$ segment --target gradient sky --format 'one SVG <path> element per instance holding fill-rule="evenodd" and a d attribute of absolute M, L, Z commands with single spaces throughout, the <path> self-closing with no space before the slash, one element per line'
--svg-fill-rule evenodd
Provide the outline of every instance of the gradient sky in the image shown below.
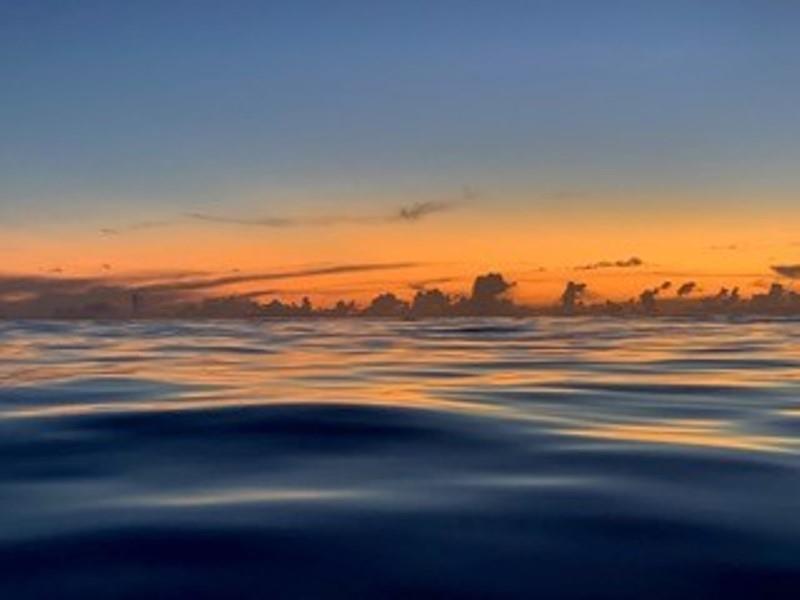
<path fill-rule="evenodd" d="M 770 278 L 770 264 L 800 262 L 800 74 L 800 3 L 792 0 L 622 1 L 291 1 L 49 2 L 0 0 L 0 271 L 74 274 L 182 269 L 247 271 L 335 263 L 413 261 L 421 266 L 360 279 L 327 277 L 298 283 L 288 292 L 359 295 L 382 285 L 401 289 L 432 278 L 458 289 L 476 272 L 493 268 L 512 274 L 523 297 L 549 297 L 567 276 L 584 279 L 603 296 L 624 296 L 660 278 L 706 278 L 708 289 L 727 281 L 754 288 Z M 575 272 L 574 267 L 641 256 L 645 266 Z M 416 219 L 399 218 L 402 208 L 437 207 Z"/>

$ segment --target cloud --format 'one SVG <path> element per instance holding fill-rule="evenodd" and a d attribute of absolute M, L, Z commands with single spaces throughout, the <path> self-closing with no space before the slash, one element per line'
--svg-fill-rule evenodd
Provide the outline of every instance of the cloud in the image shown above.
<path fill-rule="evenodd" d="M 61 277 L 53 275 L 0 275 L 0 317 L 25 318 L 103 318 L 141 316 L 175 316 L 181 314 L 178 308 L 218 288 L 244 283 L 294 279 L 308 277 L 402 269 L 416 267 L 419 263 L 366 263 L 324 266 L 320 267 L 244 275 L 211 276 L 207 274 L 187 272 L 97 277 Z"/>
<path fill-rule="evenodd" d="M 611 268 L 633 268 L 643 266 L 645 262 L 640 258 L 635 256 L 628 259 L 612 261 L 605 260 L 585 265 L 575 267 L 575 270 L 582 271 Z"/>
<path fill-rule="evenodd" d="M 772 271 L 781 276 L 786 277 L 792 279 L 796 279 L 800 278 L 800 264 L 794 264 L 790 265 L 774 265 L 770 267 Z"/>
<path fill-rule="evenodd" d="M 170 226 L 175 224 L 175 221 L 167 220 L 162 220 L 158 221 L 155 220 L 151 221 L 144 221 L 132 223 L 118 227 L 110 228 L 110 227 L 100 229 L 100 233 L 105 236 L 114 236 L 122 234 L 153 229 Z"/>
<path fill-rule="evenodd" d="M 186 212 L 172 220 L 153 220 L 136 222 L 116 227 L 105 227 L 98 231 L 104 236 L 113 236 L 145 230 L 184 224 L 201 222 L 246 227 L 284 228 L 345 225 L 349 224 L 362 225 L 376 225 L 401 222 L 412 223 L 420 221 L 433 215 L 451 210 L 461 205 L 470 203 L 482 197 L 481 193 L 468 186 L 463 186 L 458 199 L 443 201 L 423 201 L 400 207 L 387 214 L 361 215 L 339 214 L 295 217 L 282 215 L 267 215 L 259 216 L 218 214 L 195 211 Z"/>
<path fill-rule="evenodd" d="M 430 286 L 434 285 L 450 283 L 457 279 L 453 277 L 439 277 L 418 281 L 414 281 L 407 284 L 409 288 L 415 291 L 423 291 L 427 290 Z"/>
<path fill-rule="evenodd" d="M 298 224 L 296 220 L 286 218 L 270 217 L 250 219 L 246 218 L 228 217 L 195 212 L 185 213 L 184 216 L 192 220 L 233 225 L 261 227 L 271 227 L 278 228 L 294 226 Z"/>
<path fill-rule="evenodd" d="M 405 262 L 397 263 L 375 263 L 340 265 L 287 271 L 227 276 L 223 277 L 193 279 L 154 284 L 137 288 L 137 292 L 161 292 L 198 291 L 238 284 L 301 278 L 306 277 L 358 273 L 411 268 L 421 266 L 420 263 Z"/>
<path fill-rule="evenodd" d="M 453 207 L 453 203 L 441 202 L 432 202 L 426 202 L 416 203 L 410 206 L 401 208 L 395 217 L 402 221 L 417 221 L 430 215 L 443 212 L 449 210 Z"/>
<path fill-rule="evenodd" d="M 566 314 L 572 314 L 580 304 L 583 297 L 587 292 L 587 286 L 585 283 L 569 281 L 566 285 L 565 289 L 560 298 L 560 303 L 562 311 Z"/>
<path fill-rule="evenodd" d="M 284 217 L 280 216 L 250 217 L 229 216 L 195 212 L 185 213 L 185 217 L 191 220 L 213 223 L 250 227 L 283 228 L 315 226 L 329 226 L 346 224 L 369 225 L 397 222 L 417 222 L 432 215 L 450 210 L 456 205 L 450 202 L 443 202 L 431 201 L 415 203 L 411 205 L 402 207 L 392 214 L 380 216 L 328 215 L 316 217 Z"/>
<path fill-rule="evenodd" d="M 678 297 L 684 297 L 689 295 L 695 290 L 697 285 L 695 281 L 691 281 L 683 284 L 678 288 L 677 293 Z"/>

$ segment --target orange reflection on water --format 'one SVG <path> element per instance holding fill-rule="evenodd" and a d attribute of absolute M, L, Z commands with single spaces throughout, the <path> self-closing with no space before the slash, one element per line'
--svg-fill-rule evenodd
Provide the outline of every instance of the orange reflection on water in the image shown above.
<path fill-rule="evenodd" d="M 797 449 L 790 439 L 778 437 L 751 435 L 726 429 L 722 422 L 707 420 L 676 420 L 650 424 L 611 424 L 564 430 L 561 434 L 613 441 L 682 446 L 703 447 L 731 450 L 739 450 L 769 452 L 792 452 Z"/>

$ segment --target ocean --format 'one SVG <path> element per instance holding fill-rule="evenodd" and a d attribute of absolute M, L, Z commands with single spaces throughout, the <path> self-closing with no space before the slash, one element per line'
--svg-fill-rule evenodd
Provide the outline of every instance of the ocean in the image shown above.
<path fill-rule="evenodd" d="M 423 321 L 335 320 L 168 322 L 0 322 L 0 598 L 796 598 L 800 593 L 800 322 L 785 320 L 727 320 L 532 318 Z"/>

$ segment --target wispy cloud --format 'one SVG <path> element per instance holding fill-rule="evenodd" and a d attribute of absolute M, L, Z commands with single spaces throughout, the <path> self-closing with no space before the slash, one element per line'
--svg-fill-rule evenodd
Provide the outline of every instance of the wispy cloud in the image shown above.
<path fill-rule="evenodd" d="M 393 220 L 408 221 L 417 221 L 430 215 L 443 212 L 450 210 L 454 207 L 453 203 L 443 202 L 432 202 L 426 202 L 416 203 L 410 206 L 401 208 Z"/>
<path fill-rule="evenodd" d="M 793 279 L 797 279 L 800 278 L 800 264 L 793 264 L 791 265 L 775 265 L 771 266 L 772 271 L 781 276 Z"/>
<path fill-rule="evenodd" d="M 287 228 L 309 226 L 323 226 L 343 224 L 367 224 L 381 222 L 377 219 L 369 217 L 354 217 L 339 215 L 334 215 L 314 217 L 290 217 L 266 216 L 260 217 L 232 216 L 195 212 L 184 213 L 184 217 L 194 221 L 248 227 L 281 228 Z"/>
<path fill-rule="evenodd" d="M 635 256 L 628 259 L 612 261 L 605 260 L 585 265 L 575 267 L 575 270 L 582 271 L 610 268 L 633 268 L 643 266 L 645 262 L 640 258 Z"/>
<path fill-rule="evenodd" d="M 398 262 L 331 265 L 299 269 L 250 274 L 222 275 L 194 272 L 157 273 L 96 277 L 68 277 L 53 275 L 0 275 L 0 316 L 29 317 L 87 317 L 130 316 L 132 310 L 144 310 L 151 315 L 164 315 L 177 314 L 176 308 L 190 301 L 213 296 L 215 289 L 228 294 L 225 288 L 239 284 L 397 270 L 418 267 L 420 263 Z M 272 294 L 276 291 L 263 289 L 251 295 L 255 297 Z M 234 296 L 251 297 L 250 292 L 236 292 Z"/>
<path fill-rule="evenodd" d="M 369 215 L 361 216 L 345 214 L 301 217 L 267 216 L 258 216 L 254 217 L 222 215 L 197 212 L 190 212 L 183 215 L 188 219 L 202 222 L 251 227 L 284 228 L 314 226 L 328 226 L 348 224 L 363 225 L 372 225 L 396 222 L 417 222 L 432 215 L 453 209 L 457 203 L 449 202 L 430 201 L 415 203 L 411 205 L 402 207 L 388 215 Z"/>
<path fill-rule="evenodd" d="M 407 284 L 410 289 L 417 291 L 422 291 L 427 289 L 432 286 L 437 285 L 451 283 L 457 280 L 455 277 L 440 277 L 417 281 L 412 281 Z"/>
<path fill-rule="evenodd" d="M 425 201 L 403 206 L 387 214 L 362 215 L 350 214 L 333 214 L 314 216 L 224 214 L 194 211 L 187 212 L 174 219 L 140 221 L 114 227 L 100 228 L 100 233 L 105 236 L 112 236 L 183 224 L 200 223 L 208 223 L 242 227 L 281 228 L 320 227 L 342 225 L 375 225 L 395 223 L 415 223 L 437 214 L 449 211 L 465 203 L 469 203 L 480 197 L 480 193 L 466 186 L 462 191 L 458 200 L 448 201 Z"/>
<path fill-rule="evenodd" d="M 401 269 L 407 269 L 421 266 L 421 263 L 405 262 L 396 263 L 372 263 L 337 265 L 288 271 L 235 275 L 221 277 L 193 279 L 160 283 L 140 287 L 135 291 L 146 292 L 165 292 L 198 291 L 246 283 L 293 279 L 320 276 L 370 272 Z"/>
<path fill-rule="evenodd" d="M 174 220 L 154 220 L 150 221 L 143 221 L 131 223 L 117 227 L 100 228 L 100 233 L 105 236 L 113 236 L 122 234 L 154 229 L 170 226 L 175 224 Z"/>

